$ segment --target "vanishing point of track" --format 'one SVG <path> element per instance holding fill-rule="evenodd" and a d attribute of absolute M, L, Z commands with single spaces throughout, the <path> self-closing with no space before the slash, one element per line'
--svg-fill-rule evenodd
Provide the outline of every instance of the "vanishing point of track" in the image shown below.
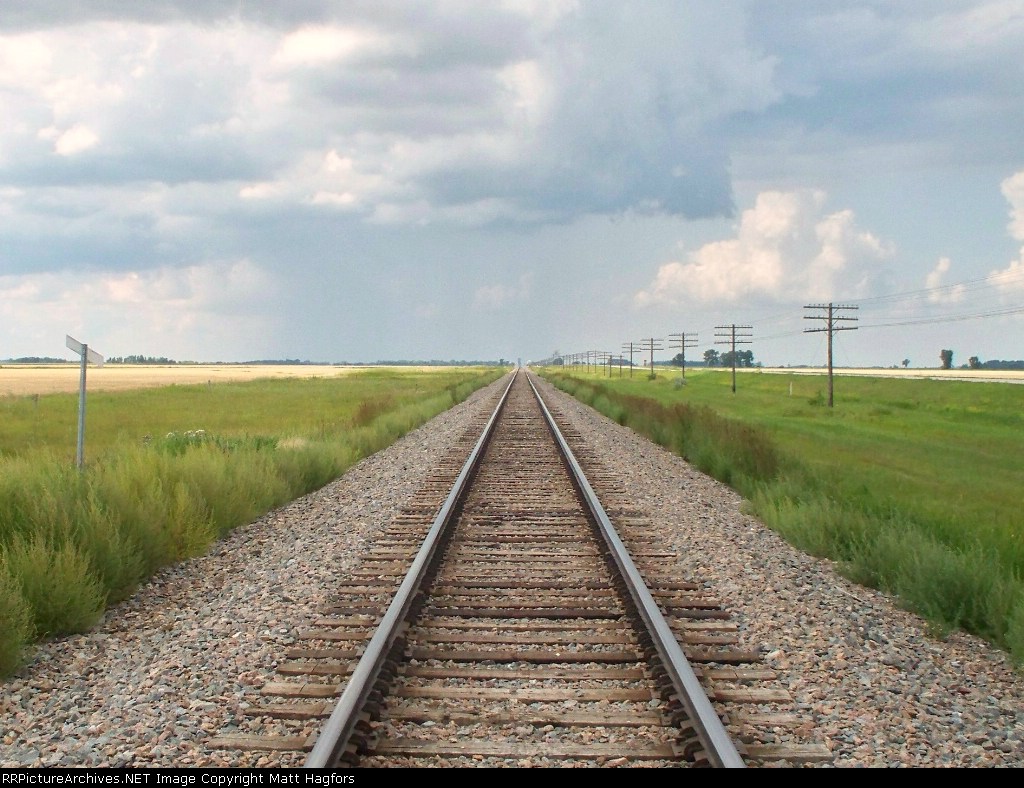
<path fill-rule="evenodd" d="M 738 648 L 729 614 L 698 585 L 672 576 L 673 554 L 644 536 L 641 519 L 623 512 L 624 535 L 618 533 L 532 381 L 516 373 L 472 447 L 442 501 L 443 479 L 454 476 L 451 461 L 375 542 L 356 570 L 338 584 L 342 598 L 298 636 L 303 642 L 278 669 L 289 680 L 269 683 L 262 692 L 277 699 L 251 711 L 276 722 L 327 720 L 307 735 L 223 736 L 209 746 L 308 751 L 305 766 L 563 765 L 743 766 L 746 759 L 822 760 L 821 748 L 775 747 L 733 740 L 700 680 L 743 684 L 772 678 L 771 671 L 741 666 L 759 662 L 759 654 Z M 718 704 L 786 702 L 785 690 L 741 686 L 711 691 Z M 793 724 L 792 715 L 764 712 L 745 715 L 745 726 Z M 684 651 L 701 663 L 695 670 Z"/>

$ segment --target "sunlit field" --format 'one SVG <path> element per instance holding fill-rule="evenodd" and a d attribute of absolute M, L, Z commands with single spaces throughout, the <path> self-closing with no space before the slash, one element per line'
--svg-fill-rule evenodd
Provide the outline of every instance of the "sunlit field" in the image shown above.
<path fill-rule="evenodd" d="M 834 368 L 834 377 L 877 377 L 907 379 L 957 380 L 983 382 L 995 382 L 1024 383 L 1024 370 L 947 369 L 901 368 Z M 760 374 L 764 373 L 817 376 L 827 375 L 827 368 L 782 368 L 761 368 L 738 370 L 738 374 Z"/>
<path fill-rule="evenodd" d="M 90 371 L 84 468 L 74 467 L 78 406 L 77 392 L 0 396 L 0 622 L 0 675 L 19 666 L 31 639 L 90 629 L 108 604 L 123 598 L 161 566 L 205 551 L 213 540 L 273 508 L 327 484 L 360 459 L 383 448 L 505 373 L 499 368 L 402 368 L 344 370 L 333 376 L 287 377 L 288 373 L 241 382 L 213 381 L 154 386 L 150 377 L 142 388 L 94 390 Z"/>
<path fill-rule="evenodd" d="M 287 378 L 332 377 L 363 371 L 365 367 L 318 365 L 216 365 L 212 364 L 150 365 L 108 364 L 101 367 L 89 366 L 87 370 L 87 387 L 89 391 L 119 391 L 142 388 L 176 385 Z M 0 396 L 25 396 L 77 392 L 80 387 L 80 365 L 76 363 L 62 364 L 0 364 Z"/>
<path fill-rule="evenodd" d="M 898 375 L 835 377 L 835 408 L 827 408 L 827 377 L 803 373 L 763 374 L 751 369 L 737 376 L 737 393 L 732 393 L 730 371 L 688 369 L 684 386 L 678 370 L 659 370 L 654 381 L 638 369 L 632 377 L 550 369 L 546 373 L 555 383 L 612 418 L 680 454 L 702 470 L 734 487 L 748 499 L 751 512 L 803 550 L 836 560 L 851 579 L 892 592 L 942 631 L 960 626 L 1010 650 L 1017 661 L 1024 661 L 1024 520 L 1020 499 L 1024 474 L 1024 386 L 1009 383 L 911 379 Z"/>

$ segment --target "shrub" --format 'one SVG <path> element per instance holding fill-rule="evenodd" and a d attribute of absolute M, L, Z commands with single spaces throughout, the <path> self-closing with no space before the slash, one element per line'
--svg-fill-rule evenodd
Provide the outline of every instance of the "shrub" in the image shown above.
<path fill-rule="evenodd" d="M 52 545 L 39 536 L 26 539 L 17 536 L 6 550 L 4 562 L 10 575 L 16 578 L 31 615 L 34 630 L 39 634 L 54 635 L 86 631 L 93 626 L 102 614 L 106 600 L 101 584 L 91 568 L 88 558 L 74 544 Z"/>

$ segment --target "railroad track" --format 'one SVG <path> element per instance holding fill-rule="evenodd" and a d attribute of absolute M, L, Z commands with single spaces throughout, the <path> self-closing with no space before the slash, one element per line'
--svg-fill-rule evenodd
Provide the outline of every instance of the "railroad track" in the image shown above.
<path fill-rule="evenodd" d="M 777 708 L 791 701 L 755 650 L 741 648 L 729 612 L 700 585 L 674 577 L 675 555 L 647 531 L 642 513 L 615 507 L 613 524 L 568 443 L 583 447 L 580 435 L 562 436 L 527 373 L 515 375 L 487 423 L 469 432 L 414 503 L 393 521 L 351 574 L 339 583 L 339 600 L 296 636 L 300 642 L 277 668 L 282 680 L 268 683 L 261 692 L 267 700 L 249 710 L 266 732 L 220 736 L 209 747 L 306 752 L 305 766 L 564 765 L 740 766 L 767 761 L 821 761 L 831 757 L 823 746 L 794 743 L 777 732 L 796 726 L 800 719 Z M 602 493 L 616 500 L 615 484 L 590 457 L 591 474 Z"/>

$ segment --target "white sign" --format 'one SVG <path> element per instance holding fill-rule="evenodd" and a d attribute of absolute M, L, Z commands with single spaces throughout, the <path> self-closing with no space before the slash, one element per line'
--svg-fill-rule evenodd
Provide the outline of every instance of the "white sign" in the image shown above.
<path fill-rule="evenodd" d="M 86 358 L 87 362 L 92 363 L 99 367 L 103 366 L 105 361 L 104 357 L 76 340 L 69 335 L 66 335 L 66 346 L 71 350 L 81 356 L 83 349 L 86 351 Z"/>

